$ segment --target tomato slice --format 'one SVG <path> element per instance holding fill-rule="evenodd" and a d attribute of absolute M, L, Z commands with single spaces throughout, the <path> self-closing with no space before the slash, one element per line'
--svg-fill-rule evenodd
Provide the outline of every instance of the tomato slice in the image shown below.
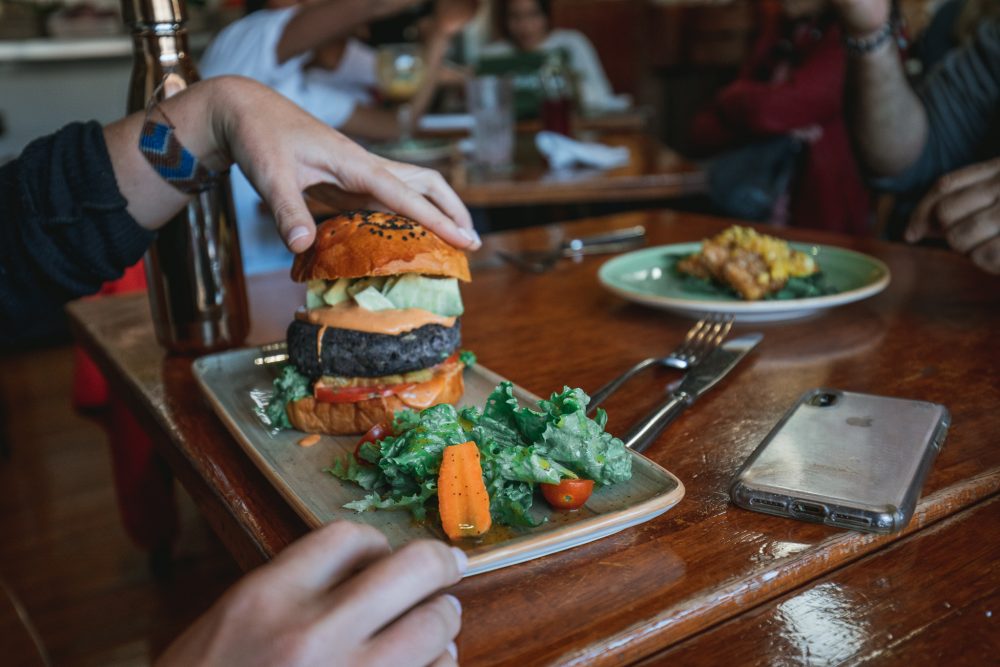
<path fill-rule="evenodd" d="M 552 507 L 562 510 L 574 510 L 582 507 L 592 494 L 594 484 L 593 480 L 583 479 L 564 479 L 558 484 L 540 484 L 545 499 Z"/>
<path fill-rule="evenodd" d="M 360 456 L 360 452 L 362 445 L 368 442 L 375 443 L 392 434 L 391 428 L 385 424 L 380 423 L 372 426 L 362 437 L 358 442 L 355 448 L 354 453 L 355 458 L 359 464 L 370 466 L 374 464 Z"/>
<path fill-rule="evenodd" d="M 414 385 L 410 383 L 386 386 L 362 387 L 331 387 L 316 383 L 314 390 L 314 396 L 319 402 L 334 403 L 348 403 L 357 402 L 373 398 L 386 397 L 412 389 Z"/>

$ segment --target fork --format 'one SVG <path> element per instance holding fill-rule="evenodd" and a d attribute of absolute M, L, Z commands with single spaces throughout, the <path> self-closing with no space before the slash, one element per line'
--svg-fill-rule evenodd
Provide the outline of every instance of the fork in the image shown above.
<path fill-rule="evenodd" d="M 498 256 L 505 261 L 525 271 L 533 273 L 543 273 L 553 268 L 559 259 L 585 255 L 613 253 L 631 249 L 645 243 L 645 229 L 642 225 L 595 235 L 568 239 L 552 250 L 513 252 L 500 250 L 496 251 Z"/>
<path fill-rule="evenodd" d="M 650 367 L 660 365 L 684 371 L 693 367 L 722 343 L 732 328 L 734 318 L 733 314 L 713 313 L 701 319 L 688 331 L 679 346 L 664 357 L 649 357 L 637 363 L 622 374 L 597 390 L 592 396 L 587 409 L 588 415 L 592 412 L 626 382 L 637 374 Z"/>

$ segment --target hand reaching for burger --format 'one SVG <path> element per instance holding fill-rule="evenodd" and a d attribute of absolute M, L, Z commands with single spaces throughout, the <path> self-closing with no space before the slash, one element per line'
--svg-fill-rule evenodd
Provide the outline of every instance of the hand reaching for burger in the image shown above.
<path fill-rule="evenodd" d="M 310 246 L 315 238 L 315 225 L 302 196 L 303 191 L 316 184 L 368 199 L 367 206 L 389 209 L 419 221 L 455 247 L 473 250 L 481 245 L 466 207 L 438 172 L 376 157 L 267 87 L 242 77 L 221 77 L 201 82 L 159 104 L 174 125 L 180 142 L 210 169 L 221 170 L 236 162 L 274 213 L 279 231 L 289 249 L 298 254 Z M 105 128 L 105 136 L 120 189 L 129 203 L 128 210 L 140 225 L 153 230 L 166 222 L 187 203 L 187 197 L 160 178 L 136 148 L 144 114 L 134 114 Z"/>
<path fill-rule="evenodd" d="M 460 628 L 460 605 L 453 596 L 435 594 L 441 588 L 458 582 L 465 567 L 465 555 L 436 541 L 416 541 L 391 554 L 385 537 L 372 527 L 341 521 L 316 531 L 291 545 L 271 562 L 245 577 L 166 650 L 157 663 L 158 667 L 213 665 L 240 665 L 246 667 L 278 665 L 297 667 L 315 665 L 403 667 L 409 665 L 455 666 L 457 653 L 453 641 Z"/>

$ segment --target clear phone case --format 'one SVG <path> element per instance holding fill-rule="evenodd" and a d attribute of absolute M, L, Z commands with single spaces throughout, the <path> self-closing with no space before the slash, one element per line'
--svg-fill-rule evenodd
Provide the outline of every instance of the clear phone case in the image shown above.
<path fill-rule="evenodd" d="M 951 419 L 947 408 L 935 403 L 870 395 L 822 388 L 809 391 L 784 416 L 744 464 L 731 488 L 732 502 L 746 509 L 862 531 L 886 533 L 900 530 L 908 523 L 931 465 L 946 436 Z"/>

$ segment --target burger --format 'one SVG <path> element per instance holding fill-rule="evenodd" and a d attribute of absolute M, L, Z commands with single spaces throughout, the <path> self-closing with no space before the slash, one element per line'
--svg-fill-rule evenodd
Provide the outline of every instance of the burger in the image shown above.
<path fill-rule="evenodd" d="M 306 307 L 298 310 L 286 333 L 290 365 L 311 383 L 311 392 L 288 401 L 284 408 L 291 426 L 301 431 L 332 434 L 364 433 L 375 425 L 391 423 L 395 412 L 404 408 L 423 409 L 440 403 L 454 403 L 463 395 L 463 360 L 458 353 L 462 304 L 458 282 L 471 280 L 466 256 L 415 221 L 396 214 L 354 210 L 320 224 L 314 246 L 294 259 L 292 279 L 308 284 Z"/>

